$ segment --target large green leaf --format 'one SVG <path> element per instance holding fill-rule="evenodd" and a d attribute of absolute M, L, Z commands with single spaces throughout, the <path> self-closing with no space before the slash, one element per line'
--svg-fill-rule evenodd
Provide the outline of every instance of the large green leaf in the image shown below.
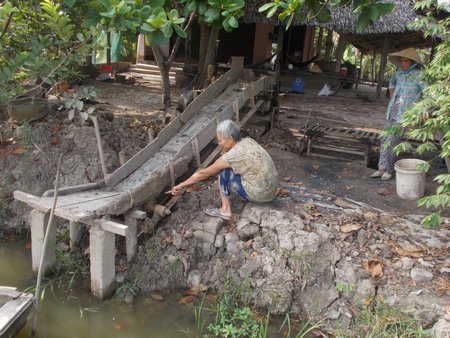
<path fill-rule="evenodd" d="M 76 2 L 76 0 L 64 0 L 64 2 L 68 7 L 72 8 Z"/>
<path fill-rule="evenodd" d="M 319 23 L 324 23 L 328 22 L 331 18 L 331 13 L 329 9 L 327 8 L 322 8 L 317 14 L 316 18 Z"/>
<path fill-rule="evenodd" d="M 359 16 L 356 24 L 356 28 L 357 32 L 361 32 L 369 25 L 371 20 L 365 12 L 362 12 Z"/>
<path fill-rule="evenodd" d="M 370 19 L 374 21 L 378 19 L 380 15 L 379 11 L 377 7 L 372 5 L 373 6 L 368 6 L 365 10 L 365 11 Z"/>
<path fill-rule="evenodd" d="M 374 5 L 378 10 L 380 16 L 390 13 L 394 10 L 395 6 L 395 4 L 391 3 L 378 3 Z"/>
<path fill-rule="evenodd" d="M 153 8 L 163 7 L 165 3 L 165 0 L 149 0 L 149 5 Z"/>
<path fill-rule="evenodd" d="M 161 30 L 166 38 L 170 38 L 171 37 L 173 33 L 173 29 L 171 25 L 169 24 L 166 25 L 161 28 Z"/>
<path fill-rule="evenodd" d="M 229 25 L 233 28 L 237 28 L 239 25 L 239 23 L 237 19 L 233 16 L 229 18 L 228 21 Z"/>
<path fill-rule="evenodd" d="M 164 36 L 164 34 L 160 31 L 159 30 L 154 32 L 150 35 L 150 46 L 163 45 L 164 45 L 168 44 L 170 40 Z"/>
<path fill-rule="evenodd" d="M 187 37 L 187 33 L 179 26 L 176 24 L 174 24 L 173 27 L 176 32 L 181 38 L 185 38 Z"/>
<path fill-rule="evenodd" d="M 206 22 L 211 23 L 215 21 L 220 18 L 220 13 L 221 11 L 217 8 L 209 8 L 205 13 L 204 15 L 206 19 Z"/>

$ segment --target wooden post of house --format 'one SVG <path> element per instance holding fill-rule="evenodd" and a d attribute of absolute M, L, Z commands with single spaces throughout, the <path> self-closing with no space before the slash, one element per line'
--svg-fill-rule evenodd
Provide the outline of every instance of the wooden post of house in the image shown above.
<path fill-rule="evenodd" d="M 323 28 L 320 28 L 317 42 L 316 47 L 315 55 L 319 54 L 320 56 L 321 51 L 323 35 Z"/>
<path fill-rule="evenodd" d="M 432 46 L 430 50 L 429 60 L 430 64 L 434 58 L 435 54 L 436 44 L 434 40 L 432 42 Z"/>
<path fill-rule="evenodd" d="M 278 26 L 277 47 L 277 52 L 275 66 L 275 80 L 276 82 L 280 81 L 281 60 L 282 56 L 284 37 L 285 25 L 280 25 Z"/>
<path fill-rule="evenodd" d="M 360 59 L 358 72 L 357 79 L 355 85 L 355 89 L 358 89 L 358 85 L 361 81 L 363 73 L 363 55 L 364 55 L 362 51 L 360 51 Z"/>
<path fill-rule="evenodd" d="M 333 47 L 333 32 L 332 30 L 328 30 L 326 42 L 326 47 L 324 59 L 326 60 L 330 60 L 331 58 L 332 51 Z"/>
<path fill-rule="evenodd" d="M 345 50 L 346 40 L 345 36 L 342 34 L 339 35 L 339 40 L 337 49 L 336 54 L 336 60 L 335 73 L 339 73 L 341 67 L 343 55 Z"/>
<path fill-rule="evenodd" d="M 375 70 L 376 54 L 376 49 L 374 48 L 373 52 L 372 67 L 371 71 L 372 79 L 372 86 L 374 85 L 375 79 Z"/>
<path fill-rule="evenodd" d="M 387 61 L 387 57 L 388 53 L 390 40 L 389 35 L 386 34 L 384 37 L 382 53 L 381 58 L 377 84 L 376 95 L 377 98 L 380 98 L 381 94 L 381 91 L 383 86 L 385 69 Z"/>

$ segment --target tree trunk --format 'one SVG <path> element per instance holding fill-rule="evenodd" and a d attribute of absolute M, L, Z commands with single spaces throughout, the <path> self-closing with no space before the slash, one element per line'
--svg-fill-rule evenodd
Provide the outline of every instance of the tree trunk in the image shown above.
<path fill-rule="evenodd" d="M 203 23 L 200 27 L 200 39 L 199 54 L 199 58 L 198 71 L 200 74 L 202 70 L 205 62 L 205 58 L 208 45 L 209 37 L 211 28 L 207 26 Z"/>
<path fill-rule="evenodd" d="M 328 29 L 326 43 L 326 47 L 324 59 L 327 60 L 331 60 L 331 56 L 333 47 L 333 31 Z"/>
<path fill-rule="evenodd" d="M 162 54 L 158 45 L 152 48 L 155 59 L 160 71 L 161 79 L 162 103 L 163 101 L 163 123 L 165 123 L 167 112 L 171 107 L 170 87 L 169 72 L 169 67 Z"/>
<path fill-rule="evenodd" d="M 111 65 L 111 32 L 107 32 L 107 51 L 106 55 L 107 61 L 107 65 Z"/>
<path fill-rule="evenodd" d="M 208 42 L 206 53 L 203 64 L 200 69 L 199 79 L 199 83 L 202 87 L 206 87 L 208 85 L 207 80 L 208 69 L 208 65 L 215 65 L 216 61 L 216 41 L 218 38 L 220 30 L 213 27 L 210 32 Z"/>
<path fill-rule="evenodd" d="M 442 133 L 438 133 L 437 136 L 438 138 L 442 149 L 444 149 L 444 141 L 445 143 L 444 137 Z M 449 158 L 448 156 L 444 158 L 445 163 L 447 167 L 448 172 L 450 175 L 450 156 Z"/>

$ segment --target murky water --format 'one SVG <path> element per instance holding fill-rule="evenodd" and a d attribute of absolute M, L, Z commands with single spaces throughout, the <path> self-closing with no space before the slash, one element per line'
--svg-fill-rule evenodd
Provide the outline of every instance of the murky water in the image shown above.
<path fill-rule="evenodd" d="M 157 301 L 148 296 L 140 296 L 133 305 L 128 305 L 122 302 L 111 300 L 102 302 L 91 296 L 88 289 L 69 290 L 46 287 L 44 300 L 41 304 L 37 332 L 37 338 L 72 338 L 141 337 L 196 337 L 196 324 L 193 305 L 179 305 L 177 301 L 178 297 L 174 295 L 164 301 Z M 21 291 L 35 284 L 35 279 L 31 271 L 31 254 L 23 242 L 0 242 L 0 285 L 18 287 Z M 24 338 L 30 336 L 31 328 L 31 319 L 16 337 Z"/>

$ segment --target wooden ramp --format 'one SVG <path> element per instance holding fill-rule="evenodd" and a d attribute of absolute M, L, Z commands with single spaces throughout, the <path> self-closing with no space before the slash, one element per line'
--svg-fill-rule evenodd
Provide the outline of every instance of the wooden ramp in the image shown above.
<path fill-rule="evenodd" d="M 98 230 L 125 236 L 127 240 L 127 255 L 129 260 L 133 259 L 136 249 L 137 222 L 146 218 L 146 213 L 138 209 L 143 203 L 157 196 L 168 186 L 174 185 L 177 178 L 187 171 L 189 162 L 195 159 L 200 166 L 200 152 L 214 139 L 217 124 L 226 119 L 234 118 L 243 124 L 259 109 L 263 107 L 264 99 L 256 100 L 261 96 L 267 99 L 266 91 L 272 88 L 272 77 L 264 76 L 252 83 L 237 82 L 243 68 L 243 58 L 234 58 L 231 69 L 207 88 L 187 106 L 184 112 L 163 129 L 154 140 L 114 172 L 98 183 L 77 186 L 60 189 L 54 215 L 71 221 L 71 242 L 76 242 L 79 236 L 77 228 L 84 224 L 90 227 L 96 230 L 95 236 L 100 237 L 101 244 L 103 240 Z M 48 191 L 41 198 L 19 191 L 14 191 L 14 197 L 35 209 L 33 214 L 36 234 L 33 238 L 33 218 L 32 222 L 32 246 L 41 247 L 36 241 L 41 240 L 45 222 L 53 204 L 53 191 Z M 93 293 L 102 298 L 106 295 L 113 280 L 109 273 L 107 282 L 94 281 L 91 285 Z M 119 215 L 125 215 L 125 225 L 110 218 Z M 93 243 L 95 239 L 91 238 L 91 280 L 93 273 L 92 269 L 93 263 Z M 240 109 L 248 105 L 250 109 L 245 116 L 241 116 Z M 32 258 L 37 260 L 41 256 L 38 247 Z M 33 261 L 33 268 L 38 265 Z M 48 260 L 54 260 L 53 256 Z"/>

